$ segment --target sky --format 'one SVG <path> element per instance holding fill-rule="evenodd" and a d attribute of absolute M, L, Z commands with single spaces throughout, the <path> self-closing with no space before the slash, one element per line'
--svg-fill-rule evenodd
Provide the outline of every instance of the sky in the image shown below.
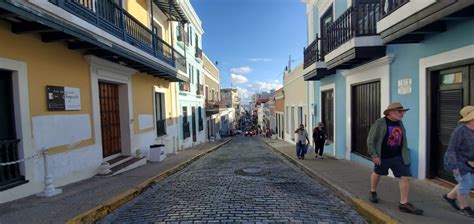
<path fill-rule="evenodd" d="M 191 0 L 192 5 L 201 20 L 204 31 L 202 47 L 206 55 L 213 61 L 218 61 L 221 79 L 221 88 L 237 88 L 244 103 L 249 102 L 251 96 L 256 93 L 282 87 L 284 69 L 288 64 L 290 54 L 292 59 L 291 67 L 295 67 L 303 62 L 303 49 L 306 45 L 306 21 L 305 4 L 300 0 Z"/>

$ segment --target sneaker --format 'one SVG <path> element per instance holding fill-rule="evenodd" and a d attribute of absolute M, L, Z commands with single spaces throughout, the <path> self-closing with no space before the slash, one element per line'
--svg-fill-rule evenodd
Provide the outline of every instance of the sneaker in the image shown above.
<path fill-rule="evenodd" d="M 456 203 L 456 199 L 452 199 L 447 197 L 447 194 L 443 194 L 442 197 L 445 200 L 455 209 L 458 210 L 460 210 L 457 204 Z"/>
<path fill-rule="evenodd" d="M 370 194 L 369 199 L 372 203 L 378 203 L 378 201 L 377 192 L 372 192 L 371 190 Z"/>
<path fill-rule="evenodd" d="M 422 215 L 423 214 L 423 210 L 415 208 L 411 203 L 407 203 L 403 204 L 399 204 L 399 210 L 402 212 L 418 215 Z"/>
<path fill-rule="evenodd" d="M 474 212 L 470 207 L 466 207 L 463 209 L 459 210 L 459 213 L 462 215 L 472 218 L 474 218 Z"/>

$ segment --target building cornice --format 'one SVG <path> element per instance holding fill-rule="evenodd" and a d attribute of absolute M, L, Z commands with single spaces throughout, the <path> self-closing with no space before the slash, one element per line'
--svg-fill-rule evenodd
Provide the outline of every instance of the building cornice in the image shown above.
<path fill-rule="evenodd" d="M 390 54 L 386 56 L 369 63 L 349 70 L 343 70 L 342 73 L 343 76 L 346 77 L 356 74 L 361 73 L 378 68 L 383 66 L 388 65 L 392 63 L 394 59 L 394 55 L 393 55 Z"/>

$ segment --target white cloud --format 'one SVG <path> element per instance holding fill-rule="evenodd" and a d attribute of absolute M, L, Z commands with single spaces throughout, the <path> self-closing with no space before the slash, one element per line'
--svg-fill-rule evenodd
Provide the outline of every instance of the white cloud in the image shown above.
<path fill-rule="evenodd" d="M 248 80 L 245 76 L 237 74 L 232 73 L 231 76 L 231 82 L 235 84 L 242 84 L 248 82 Z"/>
<path fill-rule="evenodd" d="M 278 83 L 266 82 L 260 82 L 258 80 L 254 86 L 254 88 L 259 90 L 259 92 L 267 92 L 271 90 L 275 90 L 280 88 L 284 85 Z"/>
<path fill-rule="evenodd" d="M 269 62 L 273 60 L 269 58 L 251 58 L 247 60 L 250 60 L 248 61 L 255 62 Z"/>
<path fill-rule="evenodd" d="M 230 72 L 238 75 L 242 75 L 250 72 L 253 70 L 250 67 L 246 66 L 247 67 L 234 68 L 230 69 Z"/>
<path fill-rule="evenodd" d="M 269 92 L 270 90 L 274 90 L 278 89 L 282 87 L 282 83 L 281 85 L 278 80 L 272 80 L 274 81 L 266 82 L 257 81 L 254 83 L 246 85 L 246 87 L 240 87 L 238 86 L 236 87 L 239 93 L 239 95 L 243 103 L 247 103 L 250 102 L 252 96 L 256 93 L 265 92 Z"/>

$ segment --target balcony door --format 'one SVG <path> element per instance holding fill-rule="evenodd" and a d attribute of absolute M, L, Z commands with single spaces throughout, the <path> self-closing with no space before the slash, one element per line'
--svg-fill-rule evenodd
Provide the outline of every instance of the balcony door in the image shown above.
<path fill-rule="evenodd" d="M 320 31 L 321 39 L 323 40 L 321 43 L 321 55 L 324 56 L 327 51 L 327 46 L 324 44 L 327 43 L 326 36 L 326 28 L 332 23 L 334 19 L 333 14 L 333 7 L 332 4 L 320 18 Z"/>
<path fill-rule="evenodd" d="M 433 89 L 431 95 L 431 118 L 430 127 L 431 132 L 430 136 L 431 140 L 429 165 L 430 176 L 440 178 L 455 183 L 452 174 L 444 169 L 444 163 L 443 159 L 452 133 L 458 124 L 457 121 L 461 118 L 459 112 L 462 107 L 469 105 L 474 105 L 474 64 L 466 66 L 453 68 L 432 72 L 431 75 Z"/>

